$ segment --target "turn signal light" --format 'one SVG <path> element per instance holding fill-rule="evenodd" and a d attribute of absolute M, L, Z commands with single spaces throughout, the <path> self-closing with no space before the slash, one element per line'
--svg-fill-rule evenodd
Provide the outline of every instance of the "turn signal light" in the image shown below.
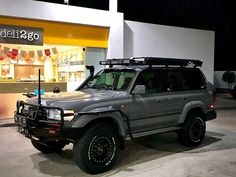
<path fill-rule="evenodd" d="M 49 129 L 49 132 L 47 133 L 52 134 L 56 134 L 56 131 L 55 130 Z"/>

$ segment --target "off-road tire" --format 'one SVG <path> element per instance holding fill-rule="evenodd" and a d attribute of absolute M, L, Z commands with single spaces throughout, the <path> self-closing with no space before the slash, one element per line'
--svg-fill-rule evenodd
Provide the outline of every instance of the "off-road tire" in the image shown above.
<path fill-rule="evenodd" d="M 60 151 L 65 147 L 66 143 L 62 141 L 56 141 L 58 142 L 54 141 L 48 142 L 43 142 L 33 139 L 31 139 L 31 142 L 32 144 L 35 148 L 43 153 L 47 153 L 58 152 Z"/>
<path fill-rule="evenodd" d="M 206 130 L 206 125 L 202 115 L 197 113 L 192 113 L 187 116 L 187 119 L 182 128 L 178 133 L 178 138 L 181 144 L 185 145 L 186 146 L 192 147 L 200 145 L 204 139 Z"/>
<path fill-rule="evenodd" d="M 84 171 L 91 174 L 96 174 L 104 172 L 110 169 L 113 165 L 118 155 L 119 151 L 119 142 L 117 138 L 117 134 L 114 132 L 114 128 L 107 124 L 97 124 L 87 130 L 83 136 L 82 135 L 81 139 L 75 142 L 73 152 L 75 163 Z"/>

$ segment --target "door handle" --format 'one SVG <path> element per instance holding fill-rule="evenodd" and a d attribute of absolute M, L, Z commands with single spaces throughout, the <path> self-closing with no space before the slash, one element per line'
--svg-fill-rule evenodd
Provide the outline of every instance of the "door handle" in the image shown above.
<path fill-rule="evenodd" d="M 185 97 L 182 99 L 186 100 L 189 98 Z"/>

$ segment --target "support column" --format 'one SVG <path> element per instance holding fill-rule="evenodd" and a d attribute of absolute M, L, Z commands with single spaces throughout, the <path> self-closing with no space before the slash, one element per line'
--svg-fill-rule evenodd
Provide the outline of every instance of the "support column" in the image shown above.
<path fill-rule="evenodd" d="M 117 0 L 109 0 L 109 11 L 112 12 L 117 12 L 118 8 L 118 4 Z"/>

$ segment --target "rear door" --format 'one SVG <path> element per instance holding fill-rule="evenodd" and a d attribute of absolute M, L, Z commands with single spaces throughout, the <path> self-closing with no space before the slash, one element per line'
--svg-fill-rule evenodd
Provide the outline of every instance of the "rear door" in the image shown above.
<path fill-rule="evenodd" d="M 167 75 L 166 82 L 165 87 L 166 85 L 165 91 L 163 94 L 163 102 L 162 102 L 164 114 L 165 114 L 165 118 L 163 120 L 163 124 L 165 127 L 177 125 L 178 123 L 179 118 L 182 112 L 185 102 L 186 98 L 187 100 L 185 84 L 183 78 L 182 69 L 180 68 L 169 68 L 167 71 Z"/>
<path fill-rule="evenodd" d="M 183 77 L 185 81 L 186 89 L 186 96 L 185 103 L 187 103 L 193 101 L 200 101 L 206 105 L 212 103 L 212 98 L 209 94 L 208 90 L 207 89 L 206 90 L 207 86 L 205 78 L 199 68 L 185 68 L 183 71 Z"/>

